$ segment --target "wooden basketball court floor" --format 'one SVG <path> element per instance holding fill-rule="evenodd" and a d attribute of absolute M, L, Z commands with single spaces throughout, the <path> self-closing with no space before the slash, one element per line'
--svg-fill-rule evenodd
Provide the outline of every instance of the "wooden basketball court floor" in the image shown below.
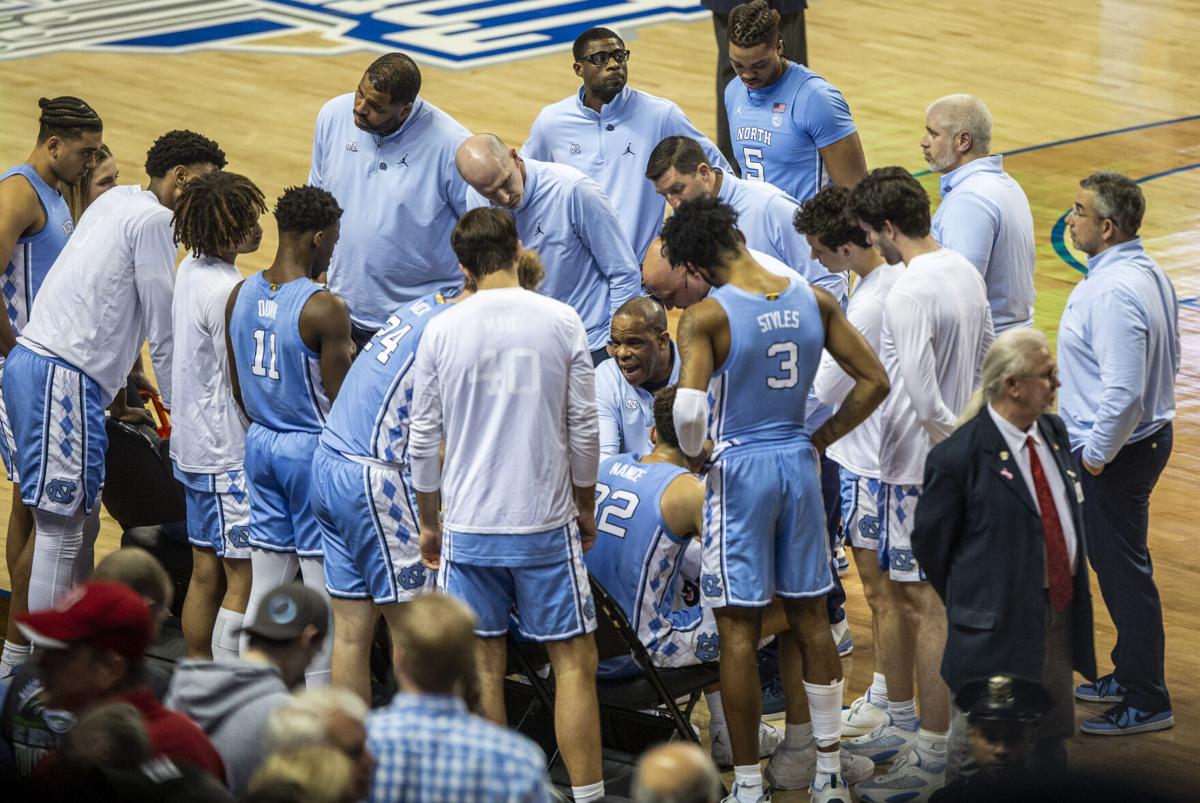
<path fill-rule="evenodd" d="M 1200 735 L 1200 562 L 1195 559 L 1194 492 L 1200 472 L 1200 379 L 1193 356 L 1200 339 L 1200 99 L 1194 81 L 1200 69 L 1200 8 L 1194 0 L 1143 2 L 1068 0 L 962 6 L 919 0 L 904 3 L 876 2 L 815 2 L 807 15 L 810 64 L 845 93 L 859 128 L 870 167 L 897 164 L 918 172 L 925 167 L 918 147 L 926 104 L 945 93 L 968 92 L 984 97 L 995 117 L 993 151 L 1009 153 L 1004 165 L 1023 184 L 1034 210 L 1038 249 L 1036 322 L 1052 339 L 1069 290 L 1082 276 L 1068 261 L 1083 259 L 1053 236 L 1081 178 L 1096 168 L 1115 168 L 1143 181 L 1148 208 L 1142 232 L 1150 252 L 1169 272 L 1178 290 L 1184 358 L 1178 381 L 1175 451 L 1152 500 L 1151 542 L 1165 610 L 1168 678 L 1178 725 L 1170 731 L 1126 738 L 1074 737 L 1069 748 L 1076 767 L 1124 768 L 1136 778 L 1182 783 L 1199 775 L 1195 761 Z M 313 34 L 276 36 L 277 54 L 207 51 L 172 54 L 57 52 L 0 62 L 0 165 L 23 161 L 36 136 L 37 97 L 72 93 L 88 99 L 106 120 L 105 138 L 117 155 L 123 183 L 144 183 L 142 157 L 155 136 L 171 128 L 192 128 L 217 139 L 229 155 L 229 169 L 250 175 L 270 198 L 307 178 L 313 119 L 325 100 L 353 89 L 373 54 L 366 51 L 331 56 L 289 55 L 287 47 L 313 45 Z M 423 95 L 474 131 L 491 131 L 517 146 L 540 108 L 577 90 L 569 56 L 561 53 L 459 71 L 423 66 Z M 708 20 L 642 26 L 629 34 L 631 85 L 676 100 L 703 131 L 713 134 L 713 38 Z M 848 703 L 869 684 L 872 669 L 869 614 L 853 571 L 847 579 L 849 616 L 858 644 L 846 663 Z M 1097 651 L 1102 672 L 1115 634 L 1096 591 Z M 242 258 L 244 273 L 265 267 L 275 250 L 274 226 L 264 218 L 265 235 L 260 252 Z M 105 554 L 119 542 L 116 526 L 106 518 L 96 552 Z M 10 489 L 0 488 L 0 508 L 8 510 Z M 937 203 L 936 176 L 923 180 Z M 1079 718 L 1099 711 L 1099 706 L 1079 706 Z M 0 588 L 8 585 L 0 565 Z"/>

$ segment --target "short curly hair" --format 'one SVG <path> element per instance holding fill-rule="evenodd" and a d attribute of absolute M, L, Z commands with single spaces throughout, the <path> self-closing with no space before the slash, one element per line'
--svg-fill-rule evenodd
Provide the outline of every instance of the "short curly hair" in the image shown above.
<path fill-rule="evenodd" d="M 778 11 L 770 8 L 765 0 L 754 0 L 734 7 L 730 12 L 728 18 L 728 42 L 738 47 L 751 48 L 767 43 L 773 44 L 779 40 L 780 34 L 781 17 Z"/>
<path fill-rule="evenodd" d="M 402 105 L 416 100 L 421 87 L 421 73 L 413 59 L 404 53 L 396 52 L 382 55 L 369 65 L 365 74 L 370 83 L 377 91 L 387 93 L 392 103 Z"/>
<path fill-rule="evenodd" d="M 267 209 L 262 191 L 249 179 L 236 173 L 217 171 L 210 174 L 192 179 L 184 186 L 174 210 L 175 242 L 184 246 L 195 256 L 215 256 L 246 241 L 254 231 L 259 218 Z"/>
<path fill-rule="evenodd" d="M 848 215 L 846 205 L 851 191 L 847 188 L 833 183 L 822 188 L 814 197 L 803 203 L 794 214 L 793 225 L 799 234 L 815 236 L 825 247 L 836 250 L 847 243 L 864 248 L 870 248 L 869 241 L 857 221 Z"/>
<path fill-rule="evenodd" d="M 900 232 L 909 237 L 924 237 L 930 233 L 930 200 L 925 188 L 903 167 L 884 167 L 871 170 L 851 191 L 847 204 L 849 214 L 877 231 L 882 229 L 886 221 L 890 221 Z"/>
<path fill-rule="evenodd" d="M 343 211 L 332 194 L 321 188 L 306 185 L 286 188 L 275 204 L 273 213 L 281 233 L 299 233 L 321 231 L 331 226 L 341 218 Z"/>
<path fill-rule="evenodd" d="M 211 164 L 218 169 L 224 168 L 227 163 L 225 153 L 216 142 L 190 130 L 172 130 L 159 137 L 148 151 L 145 163 L 146 174 L 153 178 L 162 178 L 175 166 L 187 166 L 203 164 Z"/>
<path fill-rule="evenodd" d="M 683 202 L 665 222 L 661 232 L 662 252 L 673 267 L 684 265 L 707 271 L 725 263 L 732 252 L 736 252 L 743 242 L 737 227 L 738 213 L 730 206 L 712 197 L 702 197 Z"/>
<path fill-rule="evenodd" d="M 673 412 L 677 386 L 669 385 L 656 392 L 653 399 L 653 414 L 657 440 L 675 448 L 679 447 L 678 436 L 674 425 Z"/>

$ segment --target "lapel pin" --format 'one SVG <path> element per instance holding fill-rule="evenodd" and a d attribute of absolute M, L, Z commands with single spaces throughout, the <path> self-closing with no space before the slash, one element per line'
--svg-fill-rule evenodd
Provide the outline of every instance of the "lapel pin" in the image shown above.
<path fill-rule="evenodd" d="M 1009 459 L 1010 455 L 1009 451 L 1001 451 L 999 454 L 1001 460 L 1006 461 Z"/>
<path fill-rule="evenodd" d="M 1013 474 L 1006 468 L 1004 468 L 998 473 L 1006 479 L 1011 481 L 1013 478 Z"/>

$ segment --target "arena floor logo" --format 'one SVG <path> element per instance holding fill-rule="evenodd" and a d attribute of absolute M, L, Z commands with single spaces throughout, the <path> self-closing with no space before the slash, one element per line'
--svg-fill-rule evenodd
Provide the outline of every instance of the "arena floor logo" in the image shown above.
<path fill-rule="evenodd" d="M 696 0 L 367 0 L 324 2 L 297 0 L 36 0 L 17 2 L 0 2 L 0 60 L 73 50 L 155 52 L 219 49 L 286 54 L 334 54 L 366 49 L 380 51 L 401 49 L 427 64 L 461 69 L 563 50 L 586 28 L 602 24 L 626 29 L 655 22 L 700 19 L 706 14 Z"/>

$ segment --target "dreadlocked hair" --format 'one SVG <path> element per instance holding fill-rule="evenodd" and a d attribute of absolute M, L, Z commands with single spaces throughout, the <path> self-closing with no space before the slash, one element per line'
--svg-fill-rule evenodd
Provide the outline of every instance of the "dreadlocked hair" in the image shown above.
<path fill-rule="evenodd" d="M 251 180 L 239 174 L 217 171 L 207 175 L 196 177 L 185 184 L 174 210 L 174 241 L 188 249 L 197 257 L 205 256 L 213 257 L 242 243 L 252 234 L 259 218 L 266 210 L 265 200 L 262 192 Z"/>
<path fill-rule="evenodd" d="M 80 138 L 84 132 L 102 132 L 103 125 L 101 118 L 84 100 L 71 96 L 61 96 L 53 99 L 40 98 L 38 102 L 40 109 L 38 143 L 44 142 L 51 136 L 73 140 Z"/>
<path fill-rule="evenodd" d="M 767 43 L 773 44 L 779 39 L 781 19 L 779 12 L 768 7 L 766 0 L 752 0 L 752 2 L 744 3 L 733 8 L 728 17 L 728 39 L 729 43 L 741 48 L 751 48 Z"/>
<path fill-rule="evenodd" d="M 287 187 L 276 203 L 274 213 L 280 232 L 300 233 L 322 231 L 339 220 L 343 212 L 332 194 L 325 190 L 312 186 Z"/>
<path fill-rule="evenodd" d="M 172 130 L 161 136 L 154 142 L 147 154 L 145 165 L 146 173 L 152 178 L 161 178 L 176 166 L 188 166 L 202 164 L 212 164 L 218 169 L 224 168 L 227 163 L 224 151 L 213 141 L 200 134 L 187 130 Z"/>
<path fill-rule="evenodd" d="M 698 269 L 710 270 L 726 262 L 729 254 L 737 251 L 742 242 L 737 226 L 737 212 L 730 206 L 714 198 L 703 197 L 683 202 L 664 223 L 661 233 L 664 254 L 673 267 L 688 265 Z"/>

